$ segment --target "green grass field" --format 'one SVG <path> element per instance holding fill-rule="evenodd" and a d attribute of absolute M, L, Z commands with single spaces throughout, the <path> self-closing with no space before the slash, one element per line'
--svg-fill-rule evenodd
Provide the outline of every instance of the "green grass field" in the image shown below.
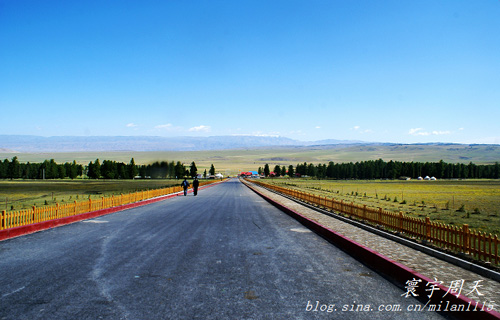
<path fill-rule="evenodd" d="M 58 180 L 34 181 L 0 181 L 0 210 L 19 210 L 32 207 L 34 205 L 38 207 L 55 204 L 56 202 L 63 203 L 90 199 L 96 199 L 105 196 L 124 194 L 142 190 L 162 188 L 167 186 L 180 185 L 182 180 L 164 180 Z"/>
<path fill-rule="evenodd" d="M 411 216 L 423 218 L 429 216 L 434 221 L 457 226 L 468 224 L 470 228 L 483 232 L 500 235 L 500 180 L 424 181 L 343 181 L 300 179 L 288 179 L 266 179 L 262 181 L 285 187 L 292 188 L 337 199 L 377 208 L 381 207 L 387 210 L 397 212 L 401 211 Z"/>

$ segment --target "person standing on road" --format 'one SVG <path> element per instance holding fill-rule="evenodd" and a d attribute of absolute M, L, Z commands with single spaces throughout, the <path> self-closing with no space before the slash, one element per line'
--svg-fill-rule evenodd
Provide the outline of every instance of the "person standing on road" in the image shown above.
<path fill-rule="evenodd" d="M 185 178 L 181 185 L 183 187 L 184 191 L 184 196 L 188 195 L 187 194 L 187 189 L 188 189 L 190 185 L 186 178 Z"/>
<path fill-rule="evenodd" d="M 199 183 L 199 181 L 196 176 L 193 181 L 193 190 L 194 196 L 196 196 L 198 191 Z"/>

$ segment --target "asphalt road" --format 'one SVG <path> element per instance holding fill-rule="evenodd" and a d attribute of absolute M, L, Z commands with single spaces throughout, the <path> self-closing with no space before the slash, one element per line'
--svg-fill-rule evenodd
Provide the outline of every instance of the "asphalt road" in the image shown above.
<path fill-rule="evenodd" d="M 270 205 L 236 179 L 201 191 L 198 196 L 181 196 L 149 205 L 54 229 L 0 242 L 0 319 L 317 319 L 436 319 L 441 317 L 433 312 L 406 312 L 407 308 L 420 303 L 413 299 L 403 297 L 404 292 L 320 237 L 309 231 L 293 219 Z M 394 307 L 401 311 L 385 311 Z"/>

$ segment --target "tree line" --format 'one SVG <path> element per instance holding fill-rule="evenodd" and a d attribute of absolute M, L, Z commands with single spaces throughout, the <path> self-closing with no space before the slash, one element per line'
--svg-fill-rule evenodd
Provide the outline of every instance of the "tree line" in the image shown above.
<path fill-rule="evenodd" d="M 67 162 L 63 164 L 57 164 L 53 159 L 44 161 L 43 163 L 20 163 L 15 155 L 10 161 L 7 159 L 0 161 L 0 179 L 16 179 L 20 178 L 27 179 L 60 179 L 67 178 L 74 179 L 82 175 L 84 171 L 84 167 L 76 163 L 76 161 L 71 162 Z"/>
<path fill-rule="evenodd" d="M 438 162 L 415 162 L 385 161 L 381 159 L 351 163 L 338 163 L 330 162 L 327 164 L 322 164 L 302 163 L 295 166 L 289 165 L 288 167 L 276 165 L 273 172 L 267 163 L 263 168 L 259 167 L 259 174 L 267 176 L 306 176 L 318 178 L 339 179 L 397 179 L 403 177 L 415 178 L 428 176 L 440 179 L 496 179 L 500 178 L 500 165 L 497 161 L 494 165 L 478 165 L 471 162 L 469 164 L 457 163 L 447 163 L 442 160 Z"/>
<path fill-rule="evenodd" d="M 91 161 L 85 166 L 76 163 L 76 161 L 57 164 L 54 159 L 46 160 L 42 163 L 20 163 L 15 155 L 11 160 L 7 159 L 0 161 L 0 179 L 74 179 L 78 177 L 86 177 L 90 179 L 133 179 L 138 177 L 143 178 L 173 178 L 180 179 L 186 177 L 193 177 L 198 174 L 198 170 L 194 161 L 188 166 L 179 161 L 161 161 L 157 161 L 153 163 L 145 165 L 137 165 L 133 158 L 127 163 L 120 162 L 109 160 L 103 160 L 102 162 L 98 159 Z M 215 166 L 212 164 L 209 172 L 204 171 L 203 176 L 215 175 Z"/>

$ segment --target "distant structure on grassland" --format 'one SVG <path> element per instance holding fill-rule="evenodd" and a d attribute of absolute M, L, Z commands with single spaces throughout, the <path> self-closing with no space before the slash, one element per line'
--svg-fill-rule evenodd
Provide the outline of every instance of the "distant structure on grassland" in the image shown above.
<path fill-rule="evenodd" d="M 239 175 L 242 177 L 255 178 L 260 178 L 260 176 L 257 171 L 249 171 L 245 172 L 241 172 Z"/>

